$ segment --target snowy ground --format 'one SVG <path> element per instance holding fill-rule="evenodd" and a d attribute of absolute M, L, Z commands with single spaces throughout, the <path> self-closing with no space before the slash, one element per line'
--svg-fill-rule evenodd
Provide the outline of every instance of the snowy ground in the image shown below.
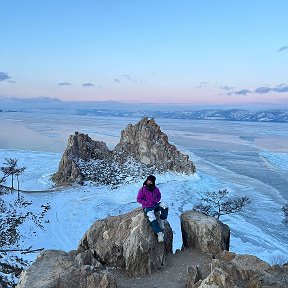
<path fill-rule="evenodd" d="M 255 124 L 224 123 L 220 124 L 215 121 L 202 121 L 168 120 L 162 122 L 156 121 L 174 144 L 182 151 L 189 154 L 198 169 L 193 177 L 183 176 L 170 173 L 157 175 L 157 184 L 162 193 L 162 199 L 170 205 L 169 221 L 174 233 L 174 250 L 182 246 L 179 215 L 184 211 L 192 209 L 205 192 L 227 188 L 232 195 L 247 196 L 253 201 L 242 212 L 221 217 L 222 221 L 231 227 L 231 251 L 243 254 L 253 254 L 270 263 L 288 262 L 288 240 L 287 225 L 283 223 L 282 205 L 287 202 L 287 188 L 286 183 L 288 167 L 288 154 L 281 142 L 287 143 L 287 124 L 270 127 L 268 124 L 260 128 Z M 108 216 L 125 213 L 139 206 L 135 201 L 136 194 L 144 179 L 137 183 L 129 184 L 112 190 L 106 187 L 75 186 L 52 192 L 22 193 L 26 200 L 32 202 L 29 208 L 39 212 L 42 204 L 51 206 L 43 220 L 44 230 L 38 227 L 31 221 L 26 221 L 20 228 L 23 236 L 20 240 L 20 247 L 70 250 L 76 249 L 81 237 L 94 221 Z M 74 123 L 66 119 L 58 122 L 60 128 L 56 129 L 51 118 L 44 120 L 40 117 L 33 121 L 20 115 L 15 115 L 12 120 L 18 119 L 17 125 L 24 125 L 30 134 L 40 135 L 40 146 L 46 142 L 52 144 L 41 151 L 31 151 L 41 149 L 26 149 L 30 145 L 38 146 L 33 137 L 33 144 L 27 140 L 22 146 L 24 150 L 19 150 L 21 143 L 17 143 L 17 149 L 9 149 L 8 146 L 14 148 L 16 144 L 4 144 L 0 136 L 0 152 L 0 163 L 2 164 L 5 158 L 17 158 L 19 166 L 28 167 L 20 178 L 20 189 L 37 191 L 51 189 L 53 185 L 49 176 L 56 171 L 62 154 L 62 146 L 54 151 L 53 141 L 65 147 L 66 143 L 63 138 L 77 130 L 91 132 L 97 140 L 108 140 L 110 147 L 119 141 L 121 129 L 125 128 L 127 123 L 135 123 L 139 120 L 123 119 L 102 119 L 96 123 L 94 118 L 89 122 L 87 118 L 77 121 L 78 129 L 72 129 Z M 3 200 L 12 202 L 18 195 L 14 194 L 1 196 Z M 38 254 L 26 254 L 21 257 L 33 261 Z M 268 175 L 272 175 L 274 180 L 268 181 Z M 6 125 L 10 121 L 4 118 Z M 275 146 L 271 144 L 274 138 Z"/>

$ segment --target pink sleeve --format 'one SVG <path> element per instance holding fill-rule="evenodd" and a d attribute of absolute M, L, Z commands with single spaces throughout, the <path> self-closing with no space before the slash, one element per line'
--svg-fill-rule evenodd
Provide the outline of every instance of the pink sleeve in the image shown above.
<path fill-rule="evenodd" d="M 146 203 L 146 199 L 145 199 L 143 191 L 143 187 L 139 189 L 137 197 L 137 202 L 143 205 L 144 204 Z"/>
<path fill-rule="evenodd" d="M 158 203 L 161 199 L 161 193 L 159 189 L 157 187 L 157 192 L 156 197 Z"/>

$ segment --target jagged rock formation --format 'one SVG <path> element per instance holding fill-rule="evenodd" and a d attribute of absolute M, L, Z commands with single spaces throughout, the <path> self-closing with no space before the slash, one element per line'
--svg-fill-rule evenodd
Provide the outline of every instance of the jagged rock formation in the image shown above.
<path fill-rule="evenodd" d="M 125 269 L 128 275 L 132 276 L 150 274 L 157 268 L 161 268 L 165 263 L 165 253 L 172 253 L 172 244 L 173 234 L 170 226 L 167 222 L 165 229 L 165 236 L 164 243 L 157 243 L 157 237 L 148 223 L 146 217 L 140 208 L 128 213 L 120 216 L 110 217 L 100 221 L 96 221 L 83 237 L 77 251 L 93 251 L 93 253 L 99 261 L 113 267 L 121 267 Z"/>
<path fill-rule="evenodd" d="M 201 279 L 201 272 L 198 267 L 194 266 L 189 268 L 187 288 L 210 288 L 214 287 L 245 288 L 271 287 L 276 288 L 281 288 L 288 287 L 288 266 L 281 267 L 271 266 L 265 262 L 254 256 L 248 255 L 239 255 L 226 251 L 222 251 L 212 260 L 211 267 L 211 273 L 205 279 Z"/>
<path fill-rule="evenodd" d="M 143 118 L 140 122 L 135 125 L 130 124 L 121 133 L 121 140 L 111 152 L 103 141 L 93 141 L 89 136 L 77 132 L 69 137 L 68 144 L 60 162 L 58 171 L 52 176 L 52 180 L 57 184 L 65 184 L 77 182 L 81 184 L 85 181 L 92 181 L 97 184 L 114 185 L 135 180 L 136 179 L 143 178 L 148 174 L 158 172 L 173 171 L 187 174 L 191 174 L 195 172 L 195 167 L 189 159 L 189 155 L 183 155 L 175 146 L 169 143 L 167 135 L 162 132 L 159 126 L 155 123 L 154 119 Z"/>
<path fill-rule="evenodd" d="M 225 250 L 229 250 L 230 240 L 230 230 L 228 225 L 224 224 L 215 218 L 207 216 L 201 213 L 194 211 L 185 211 L 181 216 L 181 226 L 183 243 L 184 247 L 188 247 L 197 248 L 206 253 L 210 253 L 214 256 L 221 251 Z"/>
<path fill-rule="evenodd" d="M 140 122 L 135 125 L 129 124 L 121 133 L 120 143 L 116 145 L 114 152 L 119 155 L 120 155 L 124 162 L 127 157 L 131 157 L 142 163 L 159 171 L 172 171 L 190 173 L 195 173 L 195 168 L 193 164 L 189 159 L 189 155 L 182 155 L 175 145 L 171 145 L 168 141 L 168 136 L 162 132 L 160 128 L 153 119 L 143 118 Z"/>
<path fill-rule="evenodd" d="M 89 136 L 81 133 L 75 132 L 75 135 L 70 135 L 68 142 L 67 147 L 64 153 L 60 162 L 58 172 L 53 175 L 52 180 L 55 182 L 60 184 L 76 182 L 81 183 L 85 179 L 85 175 L 81 172 L 81 162 L 88 162 L 93 159 L 98 159 L 99 161 L 109 159 L 111 155 L 111 151 L 107 147 L 105 143 L 101 141 L 96 141 L 92 140 Z"/>

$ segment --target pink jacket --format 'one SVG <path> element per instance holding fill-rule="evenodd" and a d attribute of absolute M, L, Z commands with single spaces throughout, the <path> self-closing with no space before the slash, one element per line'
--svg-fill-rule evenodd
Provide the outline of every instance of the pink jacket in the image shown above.
<path fill-rule="evenodd" d="M 144 186 L 139 189 L 137 197 L 137 202 L 141 204 L 142 204 L 142 208 L 149 208 L 154 206 L 160 201 L 161 197 L 161 193 L 159 189 L 155 186 L 154 190 L 153 191 L 149 191 L 146 186 L 145 184 Z"/>

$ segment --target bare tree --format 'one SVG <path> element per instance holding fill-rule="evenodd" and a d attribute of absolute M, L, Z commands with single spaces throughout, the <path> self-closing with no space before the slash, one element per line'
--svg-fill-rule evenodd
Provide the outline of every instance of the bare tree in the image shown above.
<path fill-rule="evenodd" d="M 0 168 L 3 173 L 4 174 L 3 179 L 5 179 L 10 176 L 11 176 L 11 188 L 14 189 L 14 176 L 16 176 L 17 177 L 18 187 L 18 192 L 19 190 L 19 181 L 18 177 L 22 174 L 26 168 L 24 167 L 21 168 L 17 166 L 17 159 L 9 158 L 5 158 L 4 166 L 3 166 Z"/>
<path fill-rule="evenodd" d="M 21 167 L 23 168 L 17 168 L 15 172 L 15 174 L 17 181 L 17 186 L 18 200 L 20 196 L 19 193 L 19 176 L 25 171 L 26 167 Z"/>
<path fill-rule="evenodd" d="M 2 166 L 1 169 L 1 170 L 6 178 L 10 176 L 11 176 L 12 182 L 11 188 L 13 189 L 14 177 L 15 170 L 17 166 L 17 159 L 9 158 L 5 158 L 5 162 L 3 164 L 6 166 Z"/>
<path fill-rule="evenodd" d="M 0 178 L 0 185 L 6 181 L 6 179 L 5 175 L 1 177 Z"/>
<path fill-rule="evenodd" d="M 286 203 L 286 204 L 282 206 L 282 210 L 284 213 L 285 217 L 288 217 L 288 203 Z"/>
<path fill-rule="evenodd" d="M 41 210 L 36 213 L 31 211 L 35 211 L 35 205 L 30 201 L 25 200 L 24 195 L 11 203 L 6 201 L 0 197 L 0 272 L 0 287 L 15 287 L 16 284 L 14 283 L 19 276 L 22 270 L 29 265 L 29 261 L 24 259 L 19 255 L 18 255 L 13 252 L 19 252 L 22 254 L 33 253 L 44 249 L 41 247 L 23 247 L 22 238 L 25 235 L 21 226 L 26 221 L 32 222 L 34 225 L 29 227 L 29 233 L 36 233 L 36 226 L 44 230 L 44 223 L 50 220 L 45 220 L 46 213 L 51 208 L 49 202 L 45 205 L 41 205 Z"/>
<path fill-rule="evenodd" d="M 192 209 L 195 211 L 200 212 L 206 215 L 214 217 L 218 219 L 221 217 L 219 216 L 235 213 L 241 211 L 245 205 L 251 202 L 248 197 L 244 196 L 245 197 L 229 198 L 227 196 L 229 193 L 227 189 L 211 192 L 207 192 L 205 196 L 201 198 L 201 199 L 204 204 L 197 205 Z"/>

